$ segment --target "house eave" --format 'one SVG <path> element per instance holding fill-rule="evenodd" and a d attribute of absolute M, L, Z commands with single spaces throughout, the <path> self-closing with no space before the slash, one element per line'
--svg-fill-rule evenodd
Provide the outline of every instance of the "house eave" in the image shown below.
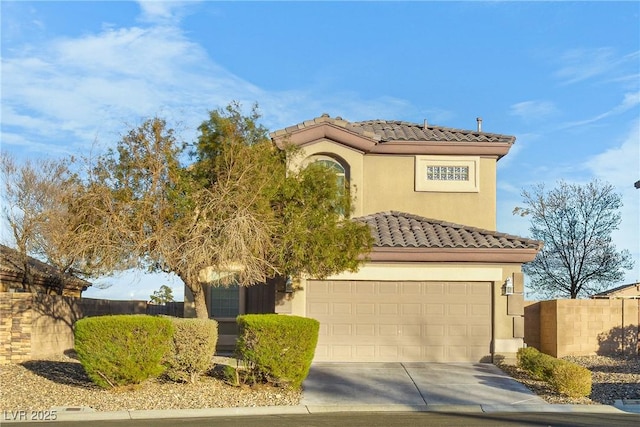
<path fill-rule="evenodd" d="M 369 151 L 373 154 L 397 154 L 420 155 L 463 155 L 494 156 L 500 158 L 506 155 L 509 151 L 512 144 L 508 143 L 478 143 L 444 142 L 402 141 L 379 143 Z"/>
<path fill-rule="evenodd" d="M 360 134 L 329 122 L 294 129 L 288 128 L 271 134 L 272 139 L 278 148 L 283 149 L 287 143 L 302 147 L 323 140 L 329 140 L 367 154 L 433 155 L 466 155 L 489 156 L 500 158 L 506 155 L 513 144 L 512 142 L 463 142 L 441 141 L 387 141 L 381 142 L 379 136 L 369 132 Z"/>
<path fill-rule="evenodd" d="M 371 137 L 363 136 L 338 126 L 328 123 L 323 123 L 314 126 L 306 127 L 297 130 L 289 131 L 285 130 L 276 132 L 271 135 L 273 140 L 278 148 L 282 149 L 288 144 L 292 144 L 298 146 L 304 146 L 322 139 L 327 139 L 362 152 L 369 152 L 375 147 L 376 142 L 373 134 Z"/>
<path fill-rule="evenodd" d="M 524 263 L 533 261 L 538 253 L 538 249 L 517 249 L 473 248 L 408 248 L 386 247 L 375 247 L 368 255 L 368 260 L 372 262 L 464 262 L 487 263 Z"/>

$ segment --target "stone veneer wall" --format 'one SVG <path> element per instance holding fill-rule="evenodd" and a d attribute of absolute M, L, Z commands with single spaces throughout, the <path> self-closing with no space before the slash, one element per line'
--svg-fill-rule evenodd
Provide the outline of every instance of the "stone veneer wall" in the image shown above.
<path fill-rule="evenodd" d="M 146 314 L 147 305 L 146 301 L 117 301 L 93 299 L 84 299 L 54 295 L 24 293 L 2 292 L 0 296 L 0 364 L 7 363 L 16 363 L 62 353 L 66 350 L 72 349 L 74 345 L 73 328 L 75 321 L 84 317 L 113 314 Z"/>
<path fill-rule="evenodd" d="M 639 354 L 640 316 L 640 299 L 592 299 L 586 300 L 566 299 L 535 302 L 526 302 L 525 307 L 525 343 L 555 357 L 590 355 Z"/>

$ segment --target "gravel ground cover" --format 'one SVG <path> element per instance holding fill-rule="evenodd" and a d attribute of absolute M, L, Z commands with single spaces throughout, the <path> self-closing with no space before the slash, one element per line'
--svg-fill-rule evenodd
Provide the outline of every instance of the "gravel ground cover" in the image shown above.
<path fill-rule="evenodd" d="M 141 410 L 158 409 L 185 409 L 297 405 L 300 400 L 300 391 L 262 385 L 253 387 L 244 386 L 236 387 L 228 384 L 222 379 L 214 375 L 202 377 L 201 381 L 195 384 L 181 383 L 159 380 L 149 380 L 135 387 L 126 387 L 110 390 L 102 389 L 94 385 L 86 375 L 81 365 L 76 359 L 66 356 L 59 356 L 44 360 L 0 366 L 0 411 L 31 410 L 45 410 L 55 407 L 90 407 L 98 411 Z"/>
<path fill-rule="evenodd" d="M 185 409 L 298 405 L 301 397 L 300 391 L 268 386 L 233 387 L 216 375 L 203 377 L 197 384 L 181 384 L 159 380 L 148 381 L 134 388 L 123 388 L 111 390 L 100 389 L 89 380 L 77 359 L 65 355 L 44 360 L 0 366 L 0 411 L 31 410 L 45 410 L 54 407 L 90 407 L 98 411 L 141 410 L 152 409 Z M 593 378 L 593 392 L 588 398 L 572 399 L 557 394 L 543 382 L 531 379 L 525 372 L 516 367 L 505 365 L 499 366 L 508 374 L 525 385 L 549 403 L 574 404 L 611 404 L 620 399 L 640 399 L 640 357 L 618 357 L 589 356 L 565 358 L 591 370 Z M 233 363 L 230 359 L 218 358 L 217 363 Z"/>
<path fill-rule="evenodd" d="M 640 399 L 640 356 L 617 357 L 599 356 L 571 356 L 563 359 L 573 362 L 590 370 L 592 374 L 592 392 L 589 397 L 579 398 L 570 398 L 559 394 L 552 390 L 545 382 L 533 379 L 524 371 L 514 366 L 504 365 L 499 365 L 500 368 L 515 379 L 522 383 L 548 403 L 559 404 L 613 404 L 615 400 L 630 399 Z"/>

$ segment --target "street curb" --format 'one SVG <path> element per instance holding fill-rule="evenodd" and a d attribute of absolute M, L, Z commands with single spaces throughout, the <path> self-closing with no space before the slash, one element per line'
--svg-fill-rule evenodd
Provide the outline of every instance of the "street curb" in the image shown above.
<path fill-rule="evenodd" d="M 66 422 L 83 421 L 160 419 L 185 418 L 209 418 L 227 416 L 295 415 L 354 412 L 434 412 L 457 413 L 571 413 L 610 414 L 633 413 L 640 414 L 640 404 L 626 404 L 622 401 L 616 401 L 615 405 L 575 405 L 555 404 L 533 405 L 430 405 L 407 405 L 401 404 L 379 405 L 311 405 L 244 407 L 163 410 L 143 410 L 100 412 L 94 411 L 90 408 L 67 408 L 59 407 L 55 408 L 56 419 L 49 422 L 62 421 Z M 28 411 L 23 411 L 27 416 L 23 419 L 7 419 L 7 414 L 17 413 L 17 411 L 5 411 L 2 424 L 17 424 L 23 422 L 34 422 L 28 416 Z"/>
<path fill-rule="evenodd" d="M 115 420 L 171 419 L 180 418 L 203 418 L 233 416 L 287 415 L 305 415 L 310 413 L 306 406 L 300 405 L 296 406 L 270 406 L 188 409 L 160 410 L 107 411 L 101 412 L 95 411 L 90 408 L 68 408 L 71 410 L 65 410 L 66 408 L 58 407 L 49 411 L 39 411 L 44 412 L 55 413 L 55 419 L 49 418 L 48 422 L 102 421 Z M 30 411 L 6 411 L 2 419 L 2 424 L 9 424 L 25 422 L 34 422 L 30 416 Z M 11 419 L 10 415 L 14 416 L 18 419 Z M 24 412 L 24 416 L 16 416 Z"/>
<path fill-rule="evenodd" d="M 507 412 L 511 413 L 515 412 L 532 413 L 599 413 L 603 414 L 624 413 L 625 411 L 610 405 L 582 405 L 560 404 L 528 405 L 482 405 L 484 412 L 491 413 L 501 412 L 503 413 Z"/>
<path fill-rule="evenodd" d="M 243 407 L 194 409 L 158 410 L 147 410 L 129 411 L 131 419 L 176 418 L 204 418 L 222 416 L 237 416 L 241 415 L 250 416 L 267 415 L 308 414 L 309 412 L 305 406 L 263 406 L 261 407 Z"/>

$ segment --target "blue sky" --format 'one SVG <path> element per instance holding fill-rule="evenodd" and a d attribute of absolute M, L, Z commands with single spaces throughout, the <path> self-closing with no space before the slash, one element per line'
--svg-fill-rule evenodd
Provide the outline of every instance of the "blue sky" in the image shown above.
<path fill-rule="evenodd" d="M 195 138 L 197 125 L 207 118 L 207 112 L 237 100 L 247 107 L 258 102 L 266 127 L 276 130 L 326 113 L 353 121 L 372 119 L 402 120 L 474 130 L 477 117 L 483 117 L 483 130 L 518 137 L 510 153 L 498 163 L 498 231 L 528 236 L 528 220 L 510 214 L 521 201 L 520 190 L 542 182 L 552 186 L 558 179 L 583 183 L 596 177 L 612 183 L 623 196 L 622 227 L 614 236 L 618 249 L 629 249 L 637 263 L 624 283 L 640 280 L 640 191 L 632 188 L 640 173 L 640 2 L 246 2 L 2 1 L 1 145 L 19 159 L 62 156 L 113 145 L 124 131 L 155 115 L 165 117 L 189 142 Z M 118 299 L 145 299 L 163 284 L 171 284 L 177 297 L 182 295 L 182 285 L 169 278 L 125 275 L 108 280 L 115 285 L 106 290 L 90 289 L 85 296 Z"/>

